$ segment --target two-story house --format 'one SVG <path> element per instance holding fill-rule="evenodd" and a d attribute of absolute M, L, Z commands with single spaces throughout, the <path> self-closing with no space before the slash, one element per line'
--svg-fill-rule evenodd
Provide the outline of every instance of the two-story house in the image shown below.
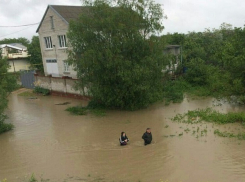
<path fill-rule="evenodd" d="M 72 6 L 52 5 L 48 5 L 43 17 L 36 31 L 39 35 L 41 50 L 43 62 L 45 76 L 52 75 L 52 77 L 61 77 L 66 76 L 76 78 L 76 72 L 66 61 L 68 57 L 67 50 L 67 44 L 68 40 L 66 35 L 68 30 L 70 20 L 77 19 L 82 11 L 83 11 L 84 7 L 80 6 Z"/>
<path fill-rule="evenodd" d="M 27 51 L 27 47 L 26 47 L 20 43 L 12 43 L 10 44 L 2 44 L 0 45 L 1 57 L 6 58 L 10 66 L 8 72 L 16 72 L 20 71 L 29 70 L 30 63 L 29 65 L 28 58 L 29 56 Z"/>

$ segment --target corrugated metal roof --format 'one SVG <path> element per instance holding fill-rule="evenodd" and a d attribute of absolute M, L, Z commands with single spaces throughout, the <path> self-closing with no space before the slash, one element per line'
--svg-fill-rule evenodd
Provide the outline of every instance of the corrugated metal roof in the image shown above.
<path fill-rule="evenodd" d="M 28 49 L 24 46 L 20 46 L 22 47 L 18 46 L 19 45 L 14 46 L 10 44 L 1 44 L 0 47 L 1 48 L 7 47 L 19 50 L 26 50 Z"/>

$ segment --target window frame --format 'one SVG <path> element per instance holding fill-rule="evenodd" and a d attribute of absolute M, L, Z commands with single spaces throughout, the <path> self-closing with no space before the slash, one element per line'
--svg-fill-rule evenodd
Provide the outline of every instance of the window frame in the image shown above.
<path fill-rule="evenodd" d="M 68 60 L 63 60 L 63 72 L 66 73 L 70 73 L 70 66 L 67 61 Z"/>
<path fill-rule="evenodd" d="M 48 37 L 44 37 L 45 47 L 47 49 L 53 49 L 52 40 L 51 36 L 46 36 Z"/>
<path fill-rule="evenodd" d="M 66 35 L 58 35 L 59 45 L 60 48 L 67 48 L 67 46 Z"/>

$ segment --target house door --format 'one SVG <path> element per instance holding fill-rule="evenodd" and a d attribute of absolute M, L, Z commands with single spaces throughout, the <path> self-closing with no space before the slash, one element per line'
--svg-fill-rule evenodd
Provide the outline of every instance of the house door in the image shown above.
<path fill-rule="evenodd" d="M 50 60 L 46 60 L 46 62 L 47 74 L 52 75 L 54 77 L 58 77 L 59 75 L 58 67 L 57 60 L 55 59 L 48 59 Z"/>

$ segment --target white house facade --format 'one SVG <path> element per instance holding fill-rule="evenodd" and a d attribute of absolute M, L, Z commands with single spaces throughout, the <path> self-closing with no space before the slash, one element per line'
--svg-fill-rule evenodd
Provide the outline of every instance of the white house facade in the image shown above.
<path fill-rule="evenodd" d="M 68 57 L 67 50 L 67 44 L 68 42 L 67 37 L 67 33 L 69 25 L 70 20 L 78 18 L 82 10 L 83 6 L 68 6 L 52 5 L 48 5 L 48 6 L 41 21 L 37 30 L 37 32 L 39 35 L 41 50 L 45 76 L 60 77 L 64 77 L 64 76 L 73 78 L 77 77 L 76 71 L 74 71 L 73 67 L 68 65 L 66 61 Z"/>

